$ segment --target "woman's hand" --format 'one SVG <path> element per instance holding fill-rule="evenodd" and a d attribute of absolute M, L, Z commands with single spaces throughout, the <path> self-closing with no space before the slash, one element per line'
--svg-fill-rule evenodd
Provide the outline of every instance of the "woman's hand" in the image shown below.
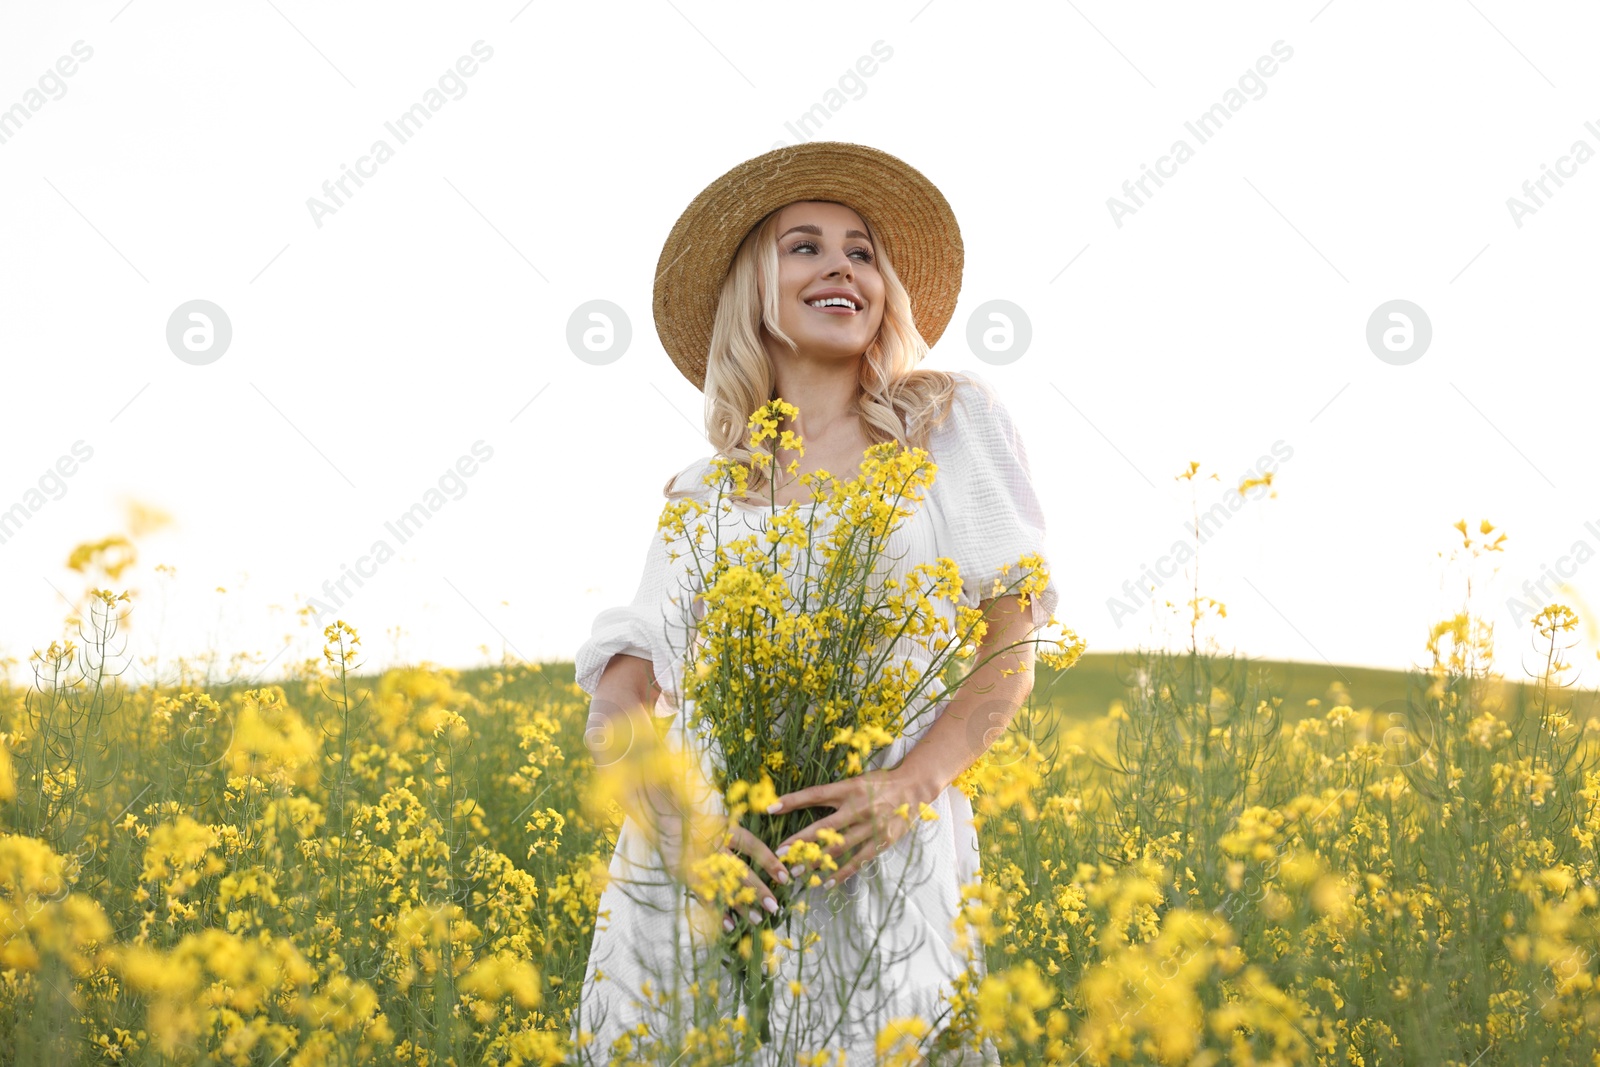
<path fill-rule="evenodd" d="M 763 869 L 776 884 L 788 884 L 792 879 L 786 867 L 756 835 L 741 825 L 727 826 L 722 819 L 659 782 L 636 782 L 632 798 L 633 817 L 660 855 L 666 869 L 702 903 L 707 905 L 739 895 L 746 886 L 752 891 L 755 907 L 743 913 L 752 925 L 760 925 L 767 915 L 779 911 L 779 902 L 754 868 Z M 706 869 L 703 862 L 715 854 L 725 854 L 737 870 L 737 890 L 722 882 L 722 875 Z M 742 906 L 737 904 L 724 916 L 723 929 L 731 933 L 734 926 L 733 913 Z M 750 860 L 748 864 L 737 858 L 741 855 Z"/>
<path fill-rule="evenodd" d="M 743 826 L 734 825 L 722 849 L 733 854 L 741 854 L 765 871 L 774 882 L 787 885 L 791 880 L 790 874 L 774 853 L 755 835 Z M 751 924 L 759 925 L 768 914 L 775 914 L 779 908 L 778 900 L 752 867 L 745 865 L 742 882 L 754 890 L 759 905 L 746 914 Z M 723 919 L 723 929 L 731 933 L 735 924 L 731 913 Z"/>
<path fill-rule="evenodd" d="M 817 806 L 830 806 L 834 811 L 784 840 L 775 850 L 780 857 L 793 841 L 817 841 L 819 832 L 827 828 L 843 838 L 822 848 L 838 866 L 823 884 L 825 889 L 840 884 L 910 831 L 911 819 L 918 817 L 925 792 L 915 781 L 893 769 L 876 769 L 863 774 L 785 794 L 769 812 Z"/>

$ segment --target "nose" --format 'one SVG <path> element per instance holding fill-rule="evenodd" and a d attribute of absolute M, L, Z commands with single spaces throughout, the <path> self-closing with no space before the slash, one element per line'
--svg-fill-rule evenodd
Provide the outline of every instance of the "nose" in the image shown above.
<path fill-rule="evenodd" d="M 847 280 L 853 278 L 853 263 L 847 251 L 842 250 L 837 253 L 840 258 L 833 263 L 824 276 L 830 278 L 838 277 Z"/>

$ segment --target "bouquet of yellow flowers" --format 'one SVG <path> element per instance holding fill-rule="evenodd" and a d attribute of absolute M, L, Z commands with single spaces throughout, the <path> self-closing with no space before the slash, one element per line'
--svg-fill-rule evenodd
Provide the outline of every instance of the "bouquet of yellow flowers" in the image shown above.
<path fill-rule="evenodd" d="M 988 628 L 980 609 L 961 606 L 962 577 L 951 558 L 917 564 L 900 577 L 886 576 L 883 555 L 891 534 L 912 512 L 937 471 L 926 450 L 887 442 L 869 447 L 858 478 L 842 483 L 824 470 L 801 476 L 815 505 L 809 515 L 774 504 L 763 532 L 722 544 L 721 529 L 702 560 L 707 531 L 693 522 L 708 506 L 695 498 L 666 506 L 661 524 L 694 545 L 701 592 L 692 610 L 696 637 L 684 658 L 685 728 L 707 743 L 715 789 L 724 801 L 729 826 L 742 825 L 771 849 L 816 819 L 804 808 L 770 815 L 766 809 L 782 794 L 859 774 L 918 717 L 949 696 L 970 672 L 947 669 L 973 657 Z M 701 896 L 732 911 L 734 927 L 721 941 L 752 1027 L 765 1041 L 777 962 L 775 930 L 805 907 L 799 896 L 820 883 L 818 876 L 771 887 L 781 908 L 762 931 L 747 919 L 755 889 L 728 874 L 722 862 L 704 864 Z M 798 411 L 779 398 L 749 417 L 752 467 L 718 457 L 704 483 L 716 489 L 716 507 L 727 489 L 744 496 L 753 467 L 774 465 L 761 443 L 777 437 L 778 418 Z M 1035 554 L 1019 560 L 1019 579 L 993 595 L 1037 595 L 1049 578 L 1042 559 Z M 832 857 L 814 841 L 798 841 L 778 859 L 824 872 L 834 869 Z M 1070 641 L 1038 652 L 1041 661 L 1064 669 L 1075 662 L 1084 644 L 1067 630 Z M 803 455 L 803 441 L 786 430 L 777 445 Z M 908 641 L 928 651 L 926 666 L 904 656 Z M 955 625 L 931 603 L 939 597 L 955 604 Z"/>

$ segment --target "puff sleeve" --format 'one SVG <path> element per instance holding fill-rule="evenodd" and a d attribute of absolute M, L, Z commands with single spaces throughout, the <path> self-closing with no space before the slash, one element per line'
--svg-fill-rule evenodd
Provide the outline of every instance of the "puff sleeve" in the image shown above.
<path fill-rule="evenodd" d="M 937 467 L 933 489 L 938 505 L 940 554 L 956 560 L 963 579 L 963 604 L 972 608 L 991 594 L 996 578 L 1006 587 L 1023 576 L 1017 565 L 1021 556 L 1035 552 L 1049 562 L 1043 546 L 1047 524 L 1032 479 L 1027 450 L 1009 412 L 986 380 L 968 371 L 957 372 L 956 393 L 949 416 L 930 433 L 930 449 Z M 1044 590 L 1029 599 L 1035 629 L 1048 624 L 1060 599 L 1053 574 Z M 1010 573 L 1002 576 L 1000 567 L 1010 565 Z"/>
<path fill-rule="evenodd" d="M 686 552 L 686 543 L 670 543 L 666 531 L 655 529 L 645 554 L 641 578 L 631 603 L 607 607 L 594 618 L 590 637 L 580 646 L 574 656 L 576 684 L 592 697 L 611 656 L 622 652 L 648 660 L 662 692 L 653 710 L 656 715 L 673 715 L 681 703 L 679 684 L 684 656 L 694 637 L 686 612 L 693 596 L 691 556 Z M 685 474 L 698 464 L 677 475 L 669 485 L 681 484 Z"/>

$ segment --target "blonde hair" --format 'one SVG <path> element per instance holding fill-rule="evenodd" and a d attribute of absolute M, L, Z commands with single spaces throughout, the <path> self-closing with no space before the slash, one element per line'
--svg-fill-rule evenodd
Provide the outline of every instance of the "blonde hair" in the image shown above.
<path fill-rule="evenodd" d="M 779 328 L 779 295 L 776 231 L 780 207 L 754 226 L 735 253 L 721 288 L 710 341 L 704 390 L 707 437 L 717 455 L 750 466 L 747 420 L 755 410 L 775 398 L 776 374 L 759 334 L 762 326 L 793 349 L 796 343 Z M 948 416 L 956 382 L 949 372 L 917 367 L 930 349 L 913 320 L 909 297 L 870 221 L 863 216 L 885 284 L 885 308 L 880 330 L 863 355 L 856 404 L 865 435 L 872 444 L 896 439 L 904 447 L 926 447 L 930 431 Z M 765 471 L 753 469 L 746 489 L 751 496 L 765 491 Z M 665 490 L 669 500 L 686 492 L 673 493 L 670 479 Z M 856 476 L 851 472 L 836 472 L 842 479 Z"/>

